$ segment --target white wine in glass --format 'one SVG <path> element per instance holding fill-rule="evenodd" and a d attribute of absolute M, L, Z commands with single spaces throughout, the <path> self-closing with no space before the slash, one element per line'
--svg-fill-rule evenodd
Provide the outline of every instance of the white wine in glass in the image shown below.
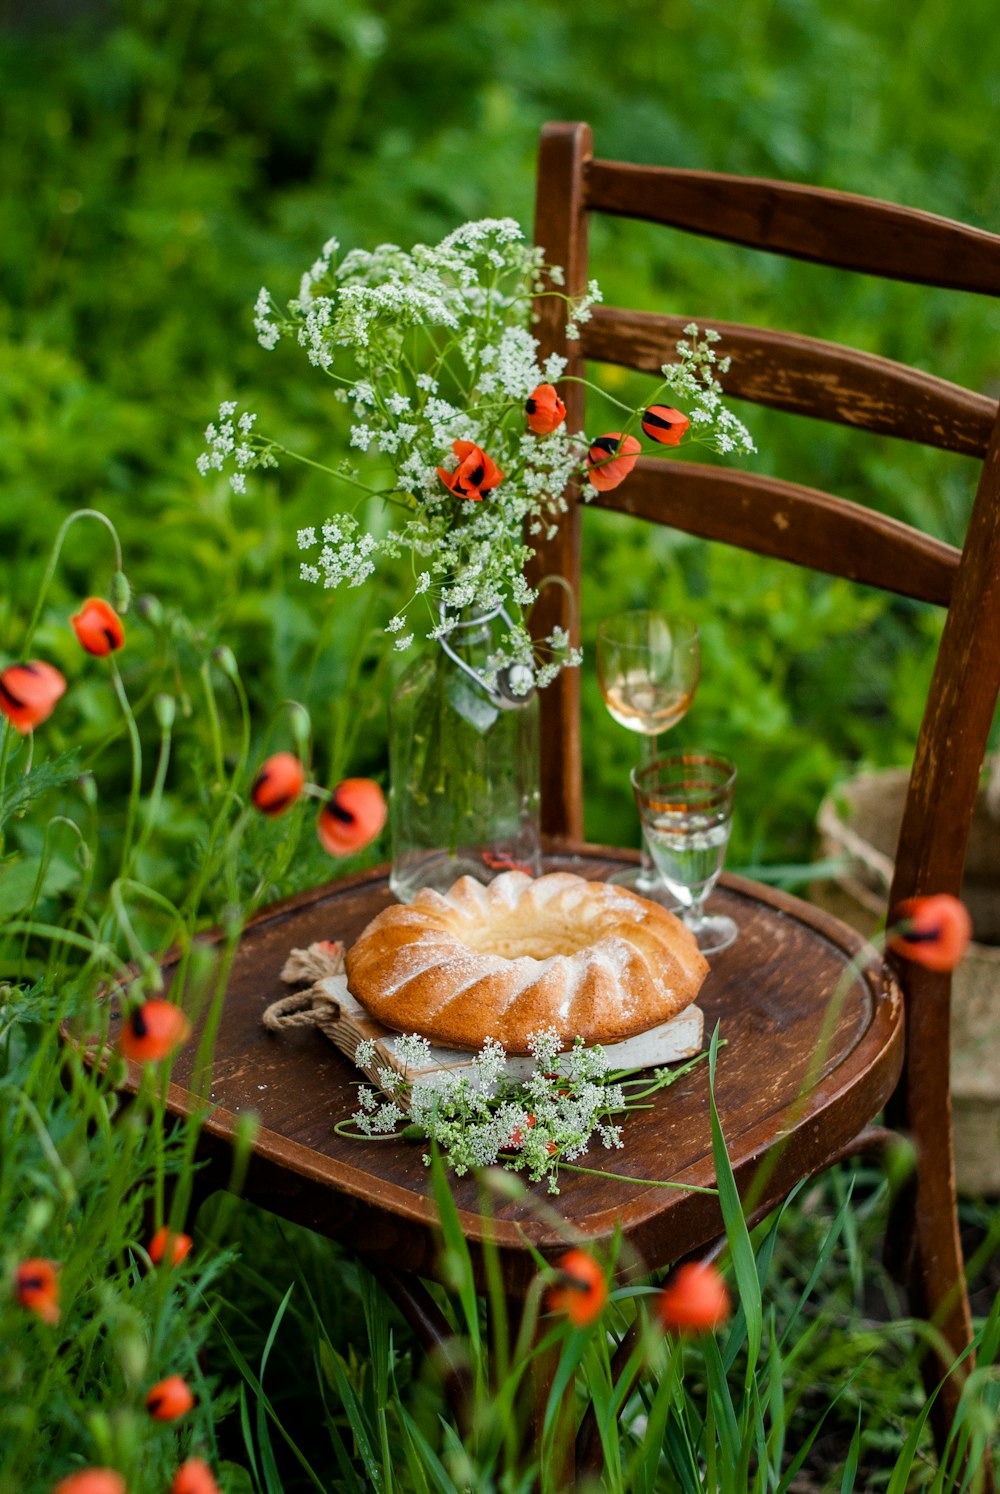
<path fill-rule="evenodd" d="M 706 913 L 704 905 L 720 874 L 732 826 L 733 795 L 737 769 L 731 759 L 721 754 L 692 752 L 670 755 L 633 771 L 631 777 L 644 830 L 656 867 L 676 897 L 680 916 L 694 936 L 700 950 L 708 957 L 729 947 L 739 935 L 737 925 L 728 915 Z"/>
<path fill-rule="evenodd" d="M 600 623 L 597 635 L 597 668 L 601 692 L 610 714 L 620 725 L 640 735 L 643 744 L 642 761 L 648 763 L 657 757 L 657 737 L 675 725 L 689 710 L 700 678 L 699 628 L 689 616 L 650 610 L 636 610 L 609 617 Z M 643 837 L 641 866 L 616 874 L 611 880 L 674 907 L 676 899 L 657 872 Z"/>

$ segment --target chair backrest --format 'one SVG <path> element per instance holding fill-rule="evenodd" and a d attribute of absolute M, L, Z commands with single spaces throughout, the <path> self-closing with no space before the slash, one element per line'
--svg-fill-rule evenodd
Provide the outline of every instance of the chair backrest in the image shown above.
<path fill-rule="evenodd" d="M 714 466 L 641 459 L 625 484 L 592 500 L 598 505 L 948 608 L 917 747 L 897 854 L 892 903 L 916 894 L 960 891 L 971 817 L 1000 683 L 1000 427 L 997 401 L 888 359 L 799 335 L 713 321 L 733 364 L 721 381 L 727 395 L 984 459 L 965 544 L 962 551 L 858 504 L 775 478 Z M 587 283 L 587 226 L 591 212 L 630 217 L 757 249 L 893 279 L 1000 296 L 1000 236 L 918 211 L 844 193 L 788 183 L 592 160 L 589 126 L 563 122 L 544 127 L 539 158 L 535 235 L 548 263 L 563 266 L 567 290 L 577 294 Z M 558 351 L 569 359 L 568 374 L 582 376 L 585 359 L 659 372 L 688 319 L 597 306 L 573 344 L 567 344 L 563 302 L 543 296 L 536 305 L 542 356 Z M 566 671 L 543 696 L 543 825 L 554 837 L 582 838 L 582 810 L 577 671 Z M 907 973 L 909 1035 L 938 1069 L 929 1081 L 938 1102 L 947 1106 L 948 978 L 913 969 Z M 571 503 L 557 534 L 538 554 L 536 576 L 560 572 L 579 592 L 581 503 Z M 561 588 L 550 587 L 536 608 L 540 634 L 573 622 Z M 571 428 L 583 429 L 583 386 L 569 382 L 563 389 Z"/>

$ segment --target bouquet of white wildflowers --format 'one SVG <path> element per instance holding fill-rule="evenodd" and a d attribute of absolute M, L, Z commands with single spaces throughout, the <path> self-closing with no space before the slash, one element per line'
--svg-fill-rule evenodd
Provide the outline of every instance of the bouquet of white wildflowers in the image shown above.
<path fill-rule="evenodd" d="M 353 412 L 349 454 L 325 468 L 345 494 L 356 493 L 319 527 L 299 531 L 303 580 L 329 587 L 361 585 L 385 562 L 410 555 L 415 579 L 411 595 L 386 626 L 398 649 L 408 649 L 418 630 L 431 640 L 448 634 L 468 607 L 489 613 L 504 605 L 512 624 L 490 664 L 498 670 L 516 667 L 525 687 L 547 684 L 564 665 L 580 662 L 562 629 L 533 645 L 523 619 L 536 594 L 524 578 L 532 540 L 555 532 L 570 480 L 586 478 L 585 493 L 618 485 L 632 468 L 641 447 L 632 427 L 663 446 L 695 438 L 720 450 L 755 449 L 746 430 L 722 404 L 712 332 L 678 344 L 679 362 L 665 366 L 657 395 L 668 390 L 692 404 L 690 416 L 663 404 L 628 410 L 622 429 L 588 440 L 565 429 L 565 407 L 556 390 L 566 362 L 556 354 L 539 363 L 537 341 L 530 329 L 533 298 L 541 294 L 562 294 L 559 268 L 547 267 L 512 219 L 489 219 L 464 225 L 433 246 L 418 245 L 408 252 L 392 245 L 340 255 L 337 240 L 330 239 L 283 313 L 264 289 L 254 308 L 258 340 L 267 349 L 292 336 Z M 234 490 L 244 492 L 249 471 L 276 465 L 279 457 L 306 460 L 258 430 L 255 415 L 227 401 L 206 433 L 207 448 L 198 460 L 202 474 L 227 471 Z M 399 514 L 399 524 L 378 537 L 363 528 L 356 511 L 374 494 Z M 571 338 L 600 296 L 593 282 L 583 297 L 567 299 Z"/>
<path fill-rule="evenodd" d="M 623 1148 L 622 1126 L 615 1120 L 636 1108 L 646 1108 L 650 1096 L 689 1074 L 708 1054 L 703 1052 L 676 1069 L 658 1068 L 651 1072 L 615 1069 L 602 1046 L 586 1048 L 581 1038 L 565 1051 L 562 1036 L 551 1028 L 531 1034 L 527 1043 L 533 1060 L 530 1074 L 512 1075 L 505 1047 L 490 1037 L 468 1067 L 452 1073 L 436 1069 L 436 1082 L 410 1084 L 406 1073 L 379 1065 L 374 1041 L 365 1040 L 358 1046 L 354 1063 L 375 1073 L 380 1093 L 365 1085 L 359 1086 L 359 1109 L 350 1120 L 336 1124 L 338 1134 L 363 1139 L 430 1140 L 438 1145 L 445 1165 L 459 1175 L 492 1165 L 525 1172 L 533 1183 L 547 1178 L 550 1193 L 559 1193 L 559 1169 L 588 1172 L 580 1163 L 596 1140 L 606 1150 Z M 408 1068 L 426 1069 L 433 1053 L 427 1038 L 413 1034 L 395 1038 L 395 1052 Z M 424 1165 L 431 1165 L 431 1154 L 423 1155 Z M 599 1176 L 617 1176 L 602 1169 Z"/>

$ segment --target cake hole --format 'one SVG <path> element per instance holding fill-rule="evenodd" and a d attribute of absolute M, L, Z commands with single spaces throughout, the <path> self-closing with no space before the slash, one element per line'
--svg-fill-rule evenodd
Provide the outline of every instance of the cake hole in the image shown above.
<path fill-rule="evenodd" d="M 557 956 L 573 955 L 593 946 L 593 931 L 589 931 L 569 922 L 548 920 L 543 926 L 527 922 L 522 918 L 501 921 L 495 919 L 488 924 L 474 926 L 462 932 L 458 937 L 466 947 L 477 952 L 511 960 L 525 957 L 541 961 Z"/>

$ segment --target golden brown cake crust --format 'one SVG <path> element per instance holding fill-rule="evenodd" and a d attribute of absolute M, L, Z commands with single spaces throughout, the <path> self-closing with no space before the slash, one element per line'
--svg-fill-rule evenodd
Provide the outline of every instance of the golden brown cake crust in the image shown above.
<path fill-rule="evenodd" d="M 520 872 L 506 872 L 486 886 L 464 876 L 444 895 L 424 888 L 409 905 L 387 908 L 366 927 L 345 958 L 349 990 L 380 1022 L 397 1031 L 418 1032 L 438 1044 L 476 1050 L 491 1036 L 513 1053 L 526 1053 L 530 1034 L 553 1027 L 569 1046 L 578 1035 L 587 1045 L 616 1042 L 667 1022 L 695 1000 L 709 967 L 683 923 L 660 906 L 624 889 L 561 872 L 533 879 Z"/>

